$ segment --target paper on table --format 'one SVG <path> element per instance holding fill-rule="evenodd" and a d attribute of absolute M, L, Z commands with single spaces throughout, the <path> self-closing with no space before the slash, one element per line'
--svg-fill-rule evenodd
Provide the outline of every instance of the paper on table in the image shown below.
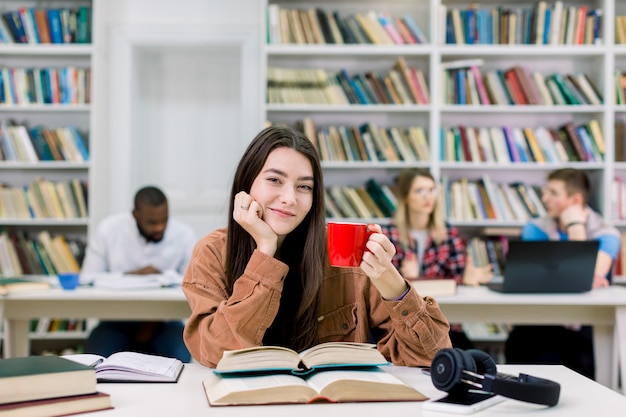
<path fill-rule="evenodd" d="M 116 273 L 85 273 L 81 274 L 81 284 L 93 284 L 94 287 L 112 289 L 140 289 L 159 288 L 164 286 L 179 285 L 182 280 L 182 276 L 174 271 L 166 271 L 161 274 L 154 274 L 140 275 Z"/>

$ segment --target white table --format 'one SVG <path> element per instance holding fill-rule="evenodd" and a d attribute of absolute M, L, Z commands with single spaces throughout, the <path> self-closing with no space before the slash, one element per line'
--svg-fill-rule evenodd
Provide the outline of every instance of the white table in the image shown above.
<path fill-rule="evenodd" d="M 30 351 L 29 336 L 29 324 L 31 319 L 42 317 L 60 317 L 135 320 L 175 320 L 188 318 L 191 312 L 190 308 L 180 288 L 170 288 L 139 290 L 107 290 L 88 287 L 81 287 L 72 291 L 66 291 L 56 288 L 44 291 L 11 294 L 0 298 L 0 316 L 5 319 L 4 336 L 4 354 L 5 358 L 28 356 Z"/>
<path fill-rule="evenodd" d="M 166 417 L 179 416 L 245 417 L 249 416 L 262 417 L 315 417 L 376 416 L 453 416 L 430 411 L 422 411 L 422 402 L 390 402 L 368 403 L 315 404 L 209 407 L 201 382 L 212 370 L 197 364 L 187 364 L 177 384 L 98 384 L 98 390 L 111 394 L 114 409 L 90 414 L 95 417 L 136 416 Z M 622 417 L 626 409 L 626 397 L 619 394 L 563 366 L 515 365 L 498 365 L 498 371 L 516 374 L 521 372 L 553 380 L 562 384 L 559 404 L 551 408 L 509 399 L 477 414 L 483 416 L 524 416 L 571 417 L 583 416 Z M 421 373 L 419 369 L 403 367 L 384 367 L 389 371 L 433 399 L 446 394 L 435 389 L 429 377 Z"/>
<path fill-rule="evenodd" d="M 593 325 L 594 347 L 596 370 L 596 380 L 603 385 L 617 389 L 618 358 L 622 358 L 621 365 L 622 386 L 626 380 L 626 288 L 621 286 L 599 289 L 584 294 L 503 294 L 492 291 L 485 287 L 466 287 L 460 286 L 456 296 L 436 297 L 443 311 L 450 322 L 483 322 L 521 324 L 586 324 Z"/>
<path fill-rule="evenodd" d="M 451 322 L 494 322 L 520 324 L 558 324 L 575 323 L 594 325 L 594 347 L 596 358 L 596 380 L 607 387 L 617 388 L 618 353 L 621 358 L 626 357 L 626 287 L 616 286 L 582 294 L 516 295 L 496 293 L 485 288 L 459 287 L 457 296 L 437 297 L 442 309 Z M 29 354 L 29 343 L 28 332 L 30 319 L 46 316 L 109 319 L 151 320 L 184 319 L 190 315 L 190 308 L 180 288 L 121 291 L 90 288 L 80 288 L 74 291 L 64 291 L 57 289 L 46 291 L 10 295 L 0 298 L 0 316 L 5 318 L 5 357 L 25 356 Z M 621 364 L 621 380 L 626 382 L 626 358 Z"/>

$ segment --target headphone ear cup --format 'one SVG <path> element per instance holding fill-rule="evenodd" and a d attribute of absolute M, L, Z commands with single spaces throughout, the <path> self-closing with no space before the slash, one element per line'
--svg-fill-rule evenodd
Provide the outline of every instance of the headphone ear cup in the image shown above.
<path fill-rule="evenodd" d="M 465 351 L 472 359 L 475 364 L 475 372 L 480 374 L 497 375 L 497 366 L 493 358 L 487 353 L 478 349 L 470 349 Z"/>
<path fill-rule="evenodd" d="M 461 379 L 463 370 L 476 372 L 476 365 L 471 355 L 461 349 L 455 348 L 444 348 L 437 352 L 431 364 L 431 379 L 435 387 L 440 390 L 448 392 L 461 389 L 465 390 L 469 389 L 462 385 Z"/>

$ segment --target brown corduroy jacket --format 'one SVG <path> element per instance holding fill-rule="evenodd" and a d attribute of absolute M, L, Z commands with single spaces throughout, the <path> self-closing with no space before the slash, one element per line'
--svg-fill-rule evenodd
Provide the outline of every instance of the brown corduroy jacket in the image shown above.
<path fill-rule="evenodd" d="M 184 329 L 184 340 L 193 357 L 206 366 L 215 367 L 224 350 L 231 350 L 261 345 L 266 330 L 272 323 L 278 311 L 284 278 L 288 271 L 288 265 L 259 251 L 253 253 L 243 275 L 238 278 L 230 294 L 225 273 L 226 229 L 219 229 L 201 239 L 195 246 L 190 264 L 181 286 L 193 311 Z M 412 287 L 400 301 L 385 301 L 360 268 L 335 268 L 328 266 L 325 272 L 318 308 L 318 343 L 334 341 L 370 342 L 370 329 L 376 329 L 378 350 L 393 364 L 411 366 L 429 366 L 438 349 L 452 346 L 448 334 L 449 324 L 433 297 L 420 297 Z"/>

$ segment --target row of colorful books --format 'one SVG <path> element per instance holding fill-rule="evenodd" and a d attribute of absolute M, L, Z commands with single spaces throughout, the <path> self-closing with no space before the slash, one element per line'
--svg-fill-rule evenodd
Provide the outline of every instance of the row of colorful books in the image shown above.
<path fill-rule="evenodd" d="M 87 104 L 91 102 L 91 69 L 71 66 L 60 68 L 0 68 L 0 104 Z"/>
<path fill-rule="evenodd" d="M 419 68 L 409 67 L 403 57 L 399 57 L 391 70 L 384 75 L 374 71 L 350 75 L 346 69 L 328 73 L 325 69 L 299 68 L 289 68 L 269 67 L 267 71 L 268 103 L 275 104 L 287 103 L 292 104 L 428 104 L 430 100 L 430 94 L 424 74 Z"/>
<path fill-rule="evenodd" d="M 0 186 L 0 219 L 72 219 L 87 218 L 88 214 L 87 197 L 87 184 L 77 179 L 57 181 L 51 181 L 43 178 L 39 178 L 22 187 L 6 185 Z"/>
<path fill-rule="evenodd" d="M 467 255 L 471 257 L 474 265 L 478 267 L 483 267 L 491 265 L 494 276 L 502 276 L 505 266 L 506 254 L 508 250 L 508 241 L 506 236 L 482 236 L 480 237 L 472 237 L 467 244 Z"/>
<path fill-rule="evenodd" d="M 530 72 L 519 65 L 511 68 L 488 71 L 483 75 L 478 67 L 484 62 L 478 59 L 471 62 L 453 63 L 444 63 L 442 101 L 447 104 L 468 105 L 601 105 L 604 98 L 588 75 L 583 73 L 563 74 L 556 73 L 545 76 L 538 71 Z M 430 94 L 423 72 L 417 68 L 407 68 L 403 72 L 398 64 L 384 76 L 374 71 L 350 75 L 345 69 L 329 74 L 323 69 L 301 69 L 272 67 L 268 68 L 268 104 L 330 104 L 334 105 L 357 104 L 430 104 Z"/>
<path fill-rule="evenodd" d="M 69 126 L 53 128 L 39 125 L 30 129 L 26 126 L 9 121 L 0 121 L 0 161 L 17 161 L 26 162 L 49 161 L 64 161 L 83 162 L 89 160 L 89 151 L 88 142 L 76 126 Z"/>
<path fill-rule="evenodd" d="M 87 6 L 79 6 L 75 8 L 32 8 L 22 7 L 17 10 L 3 12 L 0 21 L 0 43 L 58 44 L 79 43 L 91 43 L 91 8 Z"/>
<path fill-rule="evenodd" d="M 29 236 L 26 232 L 19 230 L 0 231 L 0 276 L 9 277 L 18 277 L 26 275 L 55 275 L 62 272 L 79 272 L 81 263 L 85 252 L 85 245 L 81 240 L 65 237 L 62 233 L 52 237 L 48 230 L 42 230 L 34 236 Z"/>
<path fill-rule="evenodd" d="M 42 317 L 40 318 L 31 320 L 30 325 L 30 333 L 35 334 L 44 335 L 51 332 L 83 332 L 87 330 L 87 324 L 85 319 L 69 318 L 58 318 Z"/>
<path fill-rule="evenodd" d="M 541 192 L 538 187 L 520 182 L 510 183 L 496 182 L 491 180 L 486 174 L 479 180 L 471 180 L 463 178 L 453 180 L 443 177 L 441 181 L 440 195 L 446 218 L 455 221 L 488 220 L 513 221 L 525 221 L 531 218 L 548 216 L 540 196 Z"/>
<path fill-rule="evenodd" d="M 599 122 L 595 119 L 579 125 L 569 122 L 557 128 L 547 127 L 527 128 L 506 126 L 502 127 L 480 127 L 464 126 L 442 127 L 440 131 L 440 161 L 459 162 L 484 162 L 506 164 L 513 162 L 561 163 L 570 162 L 600 162 L 604 160 L 605 142 Z M 333 125 L 316 128 L 314 120 L 307 118 L 296 123 L 296 127 L 310 138 L 318 150 L 322 161 L 406 161 L 410 162 L 431 160 L 430 147 L 424 129 L 418 126 L 408 127 L 379 127 L 374 123 L 370 122 L 359 125 Z"/>
<path fill-rule="evenodd" d="M 499 69 L 487 71 L 484 76 L 479 68 L 484 62 L 481 58 L 467 61 L 457 61 L 441 64 L 444 69 L 442 99 L 444 103 L 450 104 L 473 105 L 597 105 L 603 104 L 603 96 L 588 75 L 583 73 L 565 74 L 554 73 L 546 76 L 538 71 L 531 72 L 520 64 L 507 69 Z"/>
<path fill-rule="evenodd" d="M 519 182 L 509 184 L 491 181 L 488 176 L 483 176 L 480 180 L 469 180 L 465 178 L 453 180 L 443 177 L 440 183 L 440 191 L 437 195 L 438 204 L 442 204 L 446 218 L 453 221 L 489 220 L 510 221 L 525 221 L 531 218 L 546 216 L 547 213 L 540 197 L 540 192 L 537 187 Z M 370 179 L 360 186 L 333 185 L 326 187 L 326 211 L 328 216 L 334 218 L 378 218 L 383 219 L 392 217 L 398 205 L 398 196 L 395 186 L 381 183 L 374 179 Z"/>
<path fill-rule="evenodd" d="M 318 150 L 322 161 L 421 161 L 430 160 L 430 149 L 424 129 L 418 126 L 404 127 L 391 127 L 387 128 L 379 127 L 373 122 L 364 123 L 360 125 L 333 125 L 316 128 L 311 117 L 296 123 L 296 127 L 309 137 Z"/>
<path fill-rule="evenodd" d="M 509 163 L 514 162 L 560 163 L 581 161 L 590 162 L 600 162 L 604 160 L 605 148 L 605 143 L 599 122 L 595 119 L 577 126 L 569 122 L 558 128 L 547 127 L 527 128 L 509 126 L 501 127 L 474 127 L 466 126 L 442 127 L 440 133 L 440 161 Z"/>
<path fill-rule="evenodd" d="M 445 17 L 445 38 L 447 44 L 516 44 L 563 45 L 602 44 L 602 9 L 592 7 L 583 4 L 578 6 L 565 6 L 563 2 L 559 0 L 555 1 L 551 7 L 545 0 L 539 0 L 531 7 L 520 6 L 515 8 L 503 6 L 488 8 L 478 7 L 476 3 L 472 3 L 468 8 L 464 9 L 457 7 L 447 8 L 444 4 L 441 15 Z"/>
<path fill-rule="evenodd" d="M 349 186 L 332 185 L 325 188 L 325 206 L 328 217 L 335 218 L 376 218 L 385 219 L 393 216 L 398 204 L 397 194 L 393 186 L 381 183 L 375 179 L 372 178 L 366 181 L 364 185 L 355 187 Z"/>
<path fill-rule="evenodd" d="M 341 17 L 338 11 L 329 12 L 319 8 L 302 9 L 281 7 L 276 4 L 269 4 L 267 12 L 268 29 L 267 40 L 268 44 L 382 44 L 424 44 L 428 42 L 426 37 L 413 18 L 407 14 L 401 17 L 397 17 L 381 11 L 371 11 L 364 13 L 353 14 Z"/>

